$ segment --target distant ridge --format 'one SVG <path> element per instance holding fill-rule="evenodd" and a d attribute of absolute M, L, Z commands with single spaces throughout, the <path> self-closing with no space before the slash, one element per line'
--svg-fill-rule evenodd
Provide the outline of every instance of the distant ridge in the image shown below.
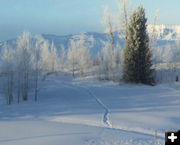
<path fill-rule="evenodd" d="M 155 44 L 154 42 L 155 47 L 159 47 L 163 49 L 165 49 L 167 45 L 174 49 L 178 39 L 180 42 L 180 25 L 158 25 L 154 26 L 152 25 L 148 25 L 148 31 L 150 34 L 151 35 L 154 29 L 155 35 L 155 40 L 156 38 Z M 93 56 L 96 56 L 97 53 L 102 50 L 108 40 L 109 37 L 108 34 L 104 33 L 92 32 L 87 32 L 82 34 L 85 36 L 83 38 L 86 46 L 87 45 L 89 47 Z M 68 49 L 69 45 L 71 40 L 76 41 L 80 40 L 81 34 L 74 34 L 61 36 L 50 34 L 42 34 L 42 37 L 50 42 L 52 42 L 53 41 L 60 53 L 60 50 L 62 45 L 66 48 L 64 49 Z M 122 34 L 122 33 L 115 32 L 115 44 L 119 44 L 122 49 L 124 46 L 124 40 Z M 6 42 L 13 47 L 16 46 L 16 39 L 11 39 L 13 40 L 9 40 L 0 42 L 0 49 L 2 48 L 5 42 Z"/>
<path fill-rule="evenodd" d="M 180 40 L 180 25 L 158 25 L 152 26 L 154 25 L 148 25 L 148 32 L 151 34 L 153 32 L 153 28 L 155 30 L 156 38 L 159 40 Z"/>

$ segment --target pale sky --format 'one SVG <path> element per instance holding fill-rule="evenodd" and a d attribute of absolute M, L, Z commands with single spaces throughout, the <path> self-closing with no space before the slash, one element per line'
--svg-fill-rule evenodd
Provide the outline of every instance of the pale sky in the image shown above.
<path fill-rule="evenodd" d="M 0 0 L 0 40 L 5 40 L 15 38 L 25 30 L 27 30 L 35 34 L 53 34 L 60 35 L 73 34 L 83 32 L 103 32 L 104 29 L 101 22 L 103 15 L 103 10 L 104 6 L 109 6 L 112 11 L 117 11 L 117 5 L 116 0 Z M 135 7 L 141 4 L 145 8 L 147 17 L 148 19 L 148 23 L 153 23 L 153 18 L 157 8 L 159 11 L 159 15 L 158 24 L 176 25 L 180 24 L 180 0 L 129 0 L 133 5 Z"/>

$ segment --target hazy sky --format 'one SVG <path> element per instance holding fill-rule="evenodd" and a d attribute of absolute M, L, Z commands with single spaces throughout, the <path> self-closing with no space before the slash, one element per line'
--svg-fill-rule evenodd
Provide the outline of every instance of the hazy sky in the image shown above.
<path fill-rule="evenodd" d="M 0 40 L 4 40 L 13 38 L 20 34 L 22 31 L 27 30 L 33 33 L 40 34 L 40 33 L 51 34 L 63 35 L 68 34 L 91 31 L 96 32 L 103 32 L 103 28 L 101 24 L 101 20 L 103 16 L 103 10 L 104 6 L 109 6 L 113 11 L 117 11 L 117 5 L 116 0 L 0 0 Z M 129 0 L 133 5 L 135 7 L 140 4 L 142 4 L 146 10 L 146 12 L 148 19 L 148 23 L 152 23 L 155 11 L 159 8 L 159 17 L 158 24 L 180 24 L 180 0 Z"/>

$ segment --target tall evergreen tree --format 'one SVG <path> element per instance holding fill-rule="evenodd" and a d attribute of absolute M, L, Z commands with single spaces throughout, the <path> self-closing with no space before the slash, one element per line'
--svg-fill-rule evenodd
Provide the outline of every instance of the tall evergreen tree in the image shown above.
<path fill-rule="evenodd" d="M 133 12 L 133 13 L 130 18 L 130 21 L 127 28 L 126 35 L 126 40 L 124 54 L 124 55 L 123 78 L 126 83 L 136 83 L 151 84 L 153 81 L 152 58 L 151 60 L 152 54 L 149 45 L 149 39 L 146 28 L 146 24 L 147 20 L 145 16 L 145 11 L 142 6 L 139 6 L 137 10 Z"/>

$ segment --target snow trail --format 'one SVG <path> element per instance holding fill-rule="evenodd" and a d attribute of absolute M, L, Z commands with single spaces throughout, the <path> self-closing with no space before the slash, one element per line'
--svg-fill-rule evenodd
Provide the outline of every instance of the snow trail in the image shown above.
<path fill-rule="evenodd" d="M 82 89 L 86 90 L 87 93 L 95 99 L 95 100 L 105 111 L 103 118 L 103 123 L 108 127 L 112 127 L 112 125 L 110 121 L 109 116 L 110 112 L 108 107 L 93 93 L 89 88 L 84 86 L 71 84 L 67 83 L 68 82 L 61 81 L 61 85 L 64 85 L 62 86 L 67 87 L 73 89 L 77 91 L 80 91 L 79 87 L 80 88 L 84 88 Z"/>
<path fill-rule="evenodd" d="M 110 112 L 108 107 L 93 93 L 89 88 L 82 86 L 84 87 L 80 86 L 81 87 L 85 89 L 86 91 L 87 89 L 87 91 L 90 95 L 91 96 L 93 97 L 100 106 L 102 106 L 102 107 L 105 111 L 103 118 L 103 123 L 109 127 L 112 127 L 112 124 L 110 123 L 109 116 Z"/>

